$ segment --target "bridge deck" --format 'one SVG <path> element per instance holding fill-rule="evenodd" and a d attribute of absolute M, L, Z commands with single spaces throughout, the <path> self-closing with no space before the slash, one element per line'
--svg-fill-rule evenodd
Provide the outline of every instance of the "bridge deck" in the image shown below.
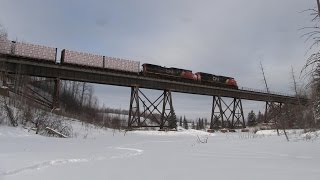
<path fill-rule="evenodd" d="M 122 86 L 128 87 L 137 86 L 141 88 L 160 90 L 170 90 L 174 92 L 213 96 L 217 96 L 243 99 L 248 100 L 285 103 L 296 104 L 298 103 L 297 98 L 290 96 L 275 94 L 270 94 L 261 92 L 238 89 L 231 89 L 208 86 L 197 84 L 180 82 L 162 79 L 152 78 L 136 74 L 96 69 L 92 69 L 87 67 L 81 67 L 77 66 L 56 64 L 45 61 L 36 60 L 31 58 L 0 54 L 0 70 L 10 73 L 16 73 L 18 72 L 22 74 L 41 77 L 54 78 L 59 78 L 65 80 L 70 80 L 94 83 Z M 307 102 L 307 98 L 300 101 L 304 104 Z"/>

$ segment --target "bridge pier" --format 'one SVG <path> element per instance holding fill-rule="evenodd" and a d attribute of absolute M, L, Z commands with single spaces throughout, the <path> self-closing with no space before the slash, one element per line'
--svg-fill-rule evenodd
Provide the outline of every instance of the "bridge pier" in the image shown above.
<path fill-rule="evenodd" d="M 213 96 L 212 111 L 211 118 L 210 129 L 218 129 L 221 125 L 221 128 L 224 124 L 224 113 L 222 109 L 222 103 L 221 105 L 222 99 L 220 96 Z"/>
<path fill-rule="evenodd" d="M 169 121 L 172 116 L 174 111 L 172 101 L 172 96 L 170 90 L 164 90 L 163 92 L 156 100 L 152 101 L 137 87 L 131 87 L 131 92 L 129 112 L 128 123 L 128 129 L 138 128 L 143 127 L 159 127 L 160 129 L 169 128 Z"/>
<path fill-rule="evenodd" d="M 54 79 L 54 89 L 52 97 L 52 109 L 54 110 L 59 108 L 60 106 L 59 107 L 60 103 L 60 80 L 61 79 L 58 78 Z"/>
<path fill-rule="evenodd" d="M 1 75 L 2 86 L 7 86 L 6 75 L 4 71 L 3 72 L 2 70 Z"/>
<path fill-rule="evenodd" d="M 220 97 L 222 96 L 213 96 L 212 111 L 211 118 L 210 129 L 227 128 L 234 128 L 239 127 L 246 128 L 244 119 L 243 110 L 241 99 L 233 98 L 232 103 L 228 104 Z M 222 107 L 224 106 L 225 108 Z"/>
<path fill-rule="evenodd" d="M 241 99 L 234 98 L 233 102 L 234 106 L 233 104 L 233 110 L 232 115 L 233 113 L 232 120 L 232 124 L 231 122 L 232 128 L 240 127 L 244 128 L 246 127 L 244 117 L 242 103 Z"/>

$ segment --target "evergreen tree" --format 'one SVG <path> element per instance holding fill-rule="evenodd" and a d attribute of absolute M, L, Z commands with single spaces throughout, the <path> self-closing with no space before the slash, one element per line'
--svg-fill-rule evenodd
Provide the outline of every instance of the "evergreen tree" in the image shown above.
<path fill-rule="evenodd" d="M 253 111 L 252 109 L 252 111 L 248 113 L 248 119 L 247 117 L 248 122 L 248 126 L 255 126 L 257 123 L 257 119 L 255 113 Z"/>
<path fill-rule="evenodd" d="M 196 127 L 194 121 L 192 123 L 192 127 L 190 128 L 195 129 L 196 129 Z"/>
<path fill-rule="evenodd" d="M 203 118 L 201 119 L 200 117 L 198 120 L 197 127 L 199 128 L 196 128 L 200 130 L 201 129 L 205 129 L 205 122 Z"/>
<path fill-rule="evenodd" d="M 204 119 L 202 117 L 201 122 L 201 129 L 205 129 Z"/>
<path fill-rule="evenodd" d="M 168 124 L 169 128 L 174 129 L 178 128 L 177 127 L 177 118 L 174 110 L 172 110 L 171 113 L 171 115 L 168 120 Z"/>
<path fill-rule="evenodd" d="M 186 129 L 190 128 L 188 127 L 188 123 L 184 115 L 183 123 L 183 127 Z"/>
<path fill-rule="evenodd" d="M 259 112 L 257 116 L 257 123 L 261 123 L 264 122 L 264 115 L 259 111 Z"/>
<path fill-rule="evenodd" d="M 180 116 L 179 125 L 180 126 L 182 127 L 182 116 Z"/>

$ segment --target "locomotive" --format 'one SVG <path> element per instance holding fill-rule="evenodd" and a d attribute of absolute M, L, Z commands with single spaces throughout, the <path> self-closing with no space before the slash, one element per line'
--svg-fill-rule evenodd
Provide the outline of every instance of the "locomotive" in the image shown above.
<path fill-rule="evenodd" d="M 145 76 L 150 76 L 167 78 L 181 81 L 190 82 L 194 82 L 199 83 L 205 85 L 221 87 L 228 88 L 238 89 L 237 83 L 234 78 L 231 77 L 221 76 L 216 75 L 207 73 L 200 72 L 194 73 L 190 70 L 175 68 L 172 67 L 168 68 L 157 65 L 144 63 L 142 66 L 143 68 L 141 73 Z"/>

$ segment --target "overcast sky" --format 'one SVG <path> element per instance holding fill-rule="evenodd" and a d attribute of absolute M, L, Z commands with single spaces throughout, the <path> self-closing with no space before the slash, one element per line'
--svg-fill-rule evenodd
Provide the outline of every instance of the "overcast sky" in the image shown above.
<path fill-rule="evenodd" d="M 239 86 L 248 87 L 258 89 L 265 89 L 259 67 L 259 61 L 263 63 L 267 79 L 271 90 L 292 93 L 291 66 L 293 66 L 297 76 L 306 60 L 307 45 L 300 36 L 304 33 L 297 29 L 310 25 L 310 18 L 307 13 L 299 13 L 304 10 L 315 6 L 316 0 L 235 0 L 231 1 L 221 0 L 102 0 L 94 0 L 88 1 L 78 0 L 0 0 L 0 22 L 8 31 L 10 39 L 16 39 L 27 42 L 68 49 L 137 60 L 143 63 L 150 63 L 187 69 L 235 77 Z M 204 96 L 174 94 L 174 106 L 178 115 L 186 114 L 190 117 L 209 117 L 212 99 Z M 107 106 L 128 109 L 130 88 L 105 86 L 99 85 L 94 89 L 101 103 Z M 244 102 L 245 112 L 263 107 L 263 103 Z"/>

